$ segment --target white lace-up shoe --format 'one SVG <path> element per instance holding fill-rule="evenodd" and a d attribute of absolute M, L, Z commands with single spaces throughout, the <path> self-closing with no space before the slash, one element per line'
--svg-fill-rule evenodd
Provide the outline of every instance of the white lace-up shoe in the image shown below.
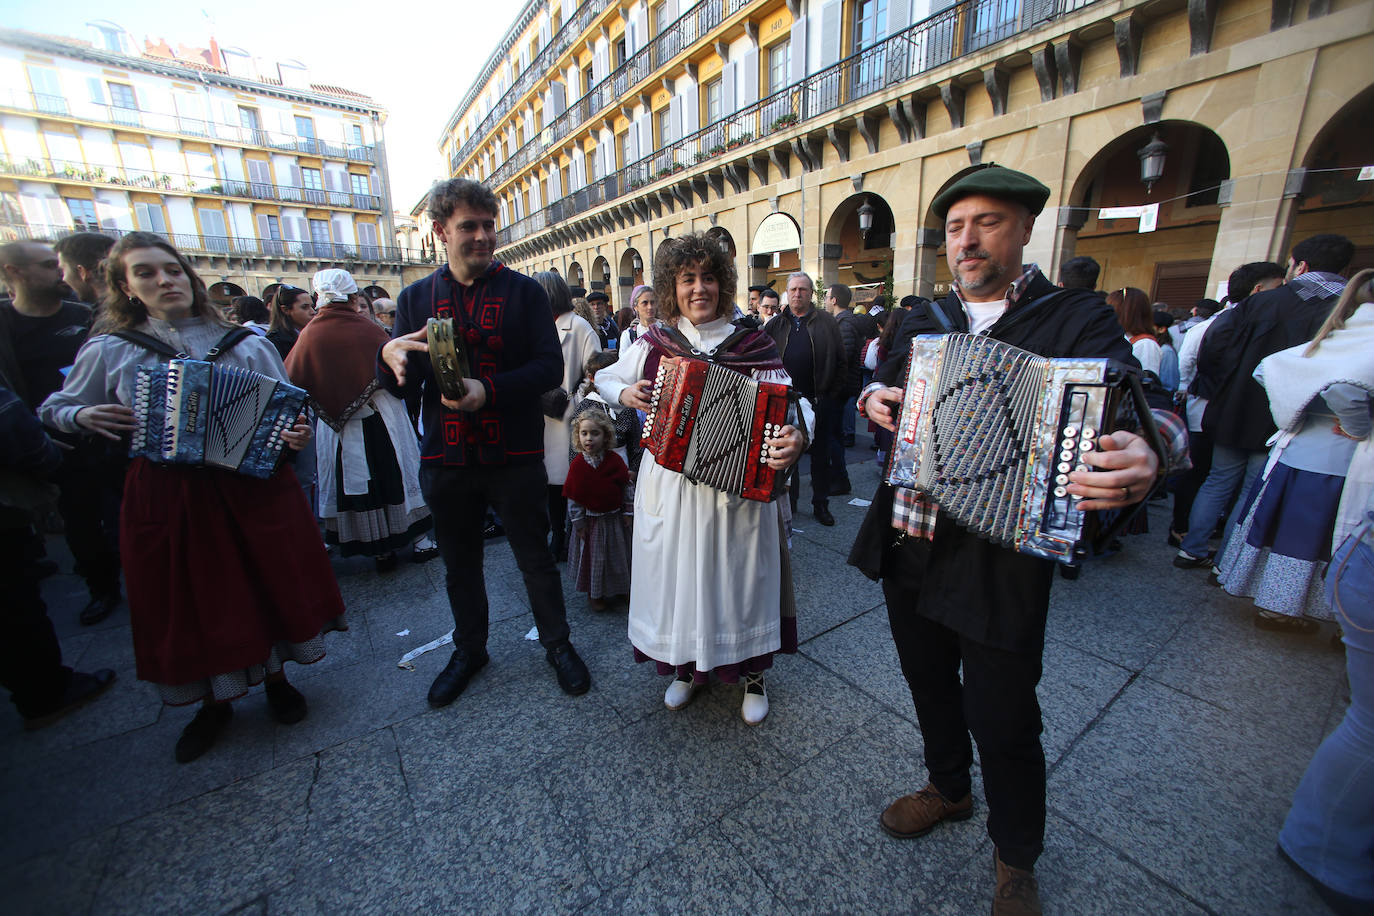
<path fill-rule="evenodd" d="M 741 710 L 741 715 L 745 723 L 752 726 L 760 724 L 766 717 L 769 711 L 769 704 L 764 684 L 763 674 L 759 673 L 745 676 L 745 690 Z"/>

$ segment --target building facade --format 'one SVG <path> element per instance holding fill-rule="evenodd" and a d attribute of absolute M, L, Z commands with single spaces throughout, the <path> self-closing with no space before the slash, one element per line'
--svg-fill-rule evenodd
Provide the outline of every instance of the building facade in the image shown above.
<path fill-rule="evenodd" d="M 1374 4 L 1367 0 L 966 0 L 941 8 L 927 0 L 529 0 L 446 126 L 439 143 L 453 174 L 486 182 L 500 199 L 499 256 L 521 271 L 556 269 L 573 284 L 607 289 L 618 307 L 645 276 L 661 239 L 693 230 L 714 233 L 736 258 L 742 289 L 804 268 L 821 280 L 897 295 L 948 290 L 942 226 L 929 209 L 938 193 L 977 164 L 996 163 L 1032 173 L 1053 191 L 1027 251 L 1050 277 L 1073 255 L 1092 255 L 1103 265 L 1102 288 L 1136 287 L 1179 308 L 1216 293 L 1234 267 L 1251 260 L 1284 260 L 1292 241 L 1319 232 L 1344 232 L 1358 245 L 1357 266 L 1374 266 L 1374 110 Z"/>
<path fill-rule="evenodd" d="M 163 235 L 196 264 L 217 302 L 245 293 L 257 295 L 269 284 L 283 281 L 305 287 L 316 270 L 337 265 L 354 272 L 360 285 L 397 293 L 404 253 L 396 247 L 383 132 L 387 111 L 360 93 L 312 82 L 305 67 L 296 62 L 268 65 L 234 48 L 174 49 L 159 41 L 138 52 L 129 36 L 113 23 L 95 23 L 90 41 L 0 29 L 0 108 L 0 238 L 55 238 L 78 229 L 118 234 L 139 229 Z"/>

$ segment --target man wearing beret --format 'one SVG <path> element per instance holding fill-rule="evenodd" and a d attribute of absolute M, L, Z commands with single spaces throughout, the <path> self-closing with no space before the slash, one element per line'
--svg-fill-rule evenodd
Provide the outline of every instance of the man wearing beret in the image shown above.
<path fill-rule="evenodd" d="M 619 330 L 610 314 L 609 305 L 609 295 L 602 291 L 592 291 L 586 298 L 594 313 L 595 320 L 593 326 L 600 339 L 600 344 L 603 349 L 612 346 L 612 342 L 618 340 Z"/>
<path fill-rule="evenodd" d="M 893 802 L 880 816 L 881 827 L 894 838 L 922 837 L 943 821 L 965 820 L 974 812 L 971 791 L 972 741 L 977 743 L 988 809 L 988 832 L 995 844 L 995 914 L 1041 913 L 1033 867 L 1043 848 L 1046 774 L 1036 687 L 1041 675 L 1045 624 L 1055 564 L 981 539 L 957 525 L 915 491 L 881 486 L 850 556 L 850 563 L 882 581 L 892 634 L 913 696 L 930 784 Z M 993 165 L 966 175 L 936 197 L 932 209 L 945 223 L 948 264 L 956 281 L 944 301 L 918 304 L 907 313 L 895 344 L 859 403 L 870 418 L 891 430 L 903 395 L 901 377 L 913 336 L 953 331 L 985 335 L 1046 357 L 1109 357 L 1135 366 L 1127 340 L 1111 309 L 1089 291 L 1058 288 L 1021 257 L 1050 190 L 1029 175 Z M 1069 492 L 1081 497 L 1083 510 L 1118 509 L 1144 499 L 1155 480 L 1158 460 L 1140 436 L 1119 432 L 1101 437 L 1101 448 L 1084 459 L 1097 470 L 1071 473 Z"/>

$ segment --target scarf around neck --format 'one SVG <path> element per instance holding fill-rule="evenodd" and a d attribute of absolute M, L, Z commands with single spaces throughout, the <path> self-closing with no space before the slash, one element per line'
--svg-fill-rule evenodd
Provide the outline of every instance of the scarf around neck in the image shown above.
<path fill-rule="evenodd" d="M 324 307 L 300 333 L 286 361 L 286 368 L 293 383 L 307 390 L 321 417 L 334 429 L 339 430 L 377 388 L 376 373 L 377 352 L 390 339 L 384 329 L 352 308 Z"/>

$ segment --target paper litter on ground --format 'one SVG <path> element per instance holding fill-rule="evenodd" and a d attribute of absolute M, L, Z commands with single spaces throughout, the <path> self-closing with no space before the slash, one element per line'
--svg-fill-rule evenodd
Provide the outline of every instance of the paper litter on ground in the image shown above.
<path fill-rule="evenodd" d="M 871 500 L 859 498 L 856 497 L 848 501 L 848 505 L 859 507 L 867 507 L 871 505 Z"/>
<path fill-rule="evenodd" d="M 530 629 L 525 635 L 525 639 L 530 640 L 538 640 L 538 629 L 536 625 Z"/>
<path fill-rule="evenodd" d="M 398 662 L 398 667 L 407 670 L 415 670 L 414 659 L 424 654 L 452 642 L 453 632 L 451 629 L 447 634 L 408 652 Z"/>

